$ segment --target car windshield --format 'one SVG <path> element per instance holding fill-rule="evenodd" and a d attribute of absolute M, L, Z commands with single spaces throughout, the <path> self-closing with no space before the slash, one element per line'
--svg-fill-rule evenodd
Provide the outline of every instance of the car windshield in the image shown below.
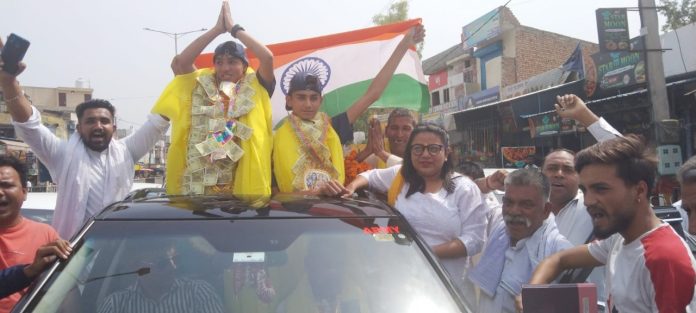
<path fill-rule="evenodd" d="M 334 312 L 460 312 L 450 292 L 412 237 L 398 221 L 381 218 L 353 218 L 349 219 L 316 218 L 308 219 L 183 220 L 179 221 L 97 221 L 77 244 L 77 249 L 66 264 L 61 265 L 39 292 L 40 297 L 28 304 L 28 312 L 108 312 L 116 305 L 123 305 L 125 301 L 141 301 L 154 298 L 181 297 L 172 303 L 187 306 L 187 287 L 206 294 L 207 304 L 216 303 L 226 312 L 313 312 L 328 308 Z M 173 291 L 172 286 L 183 286 L 180 293 Z M 165 292 L 152 291 L 164 286 Z"/>

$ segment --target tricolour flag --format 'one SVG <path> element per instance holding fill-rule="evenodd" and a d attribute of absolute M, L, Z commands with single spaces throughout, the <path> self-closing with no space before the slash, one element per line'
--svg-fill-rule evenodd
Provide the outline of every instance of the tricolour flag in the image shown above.
<path fill-rule="evenodd" d="M 408 21 L 346 32 L 288 42 L 268 45 L 269 49 L 274 53 L 274 70 L 276 81 L 275 91 L 271 99 L 273 108 L 273 123 L 275 124 L 287 115 L 285 108 L 285 98 L 290 80 L 295 73 L 310 68 L 319 75 L 320 80 L 324 86 L 322 110 L 332 116 L 345 111 L 366 91 L 372 80 L 387 61 L 404 35 L 411 27 L 421 23 L 420 18 Z M 405 54 L 383 94 L 371 107 L 401 107 L 427 113 L 430 103 L 427 82 L 423 74 L 420 58 L 413 47 Z M 213 53 L 198 56 L 195 63 L 198 68 L 212 67 Z M 259 65 L 251 51 L 247 50 L 251 66 L 255 68 Z"/>

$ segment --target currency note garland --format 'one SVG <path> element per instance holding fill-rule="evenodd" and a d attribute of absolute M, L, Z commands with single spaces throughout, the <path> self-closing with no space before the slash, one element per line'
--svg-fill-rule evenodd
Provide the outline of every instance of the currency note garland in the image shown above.
<path fill-rule="evenodd" d="M 300 118 L 291 114 L 289 118 L 293 130 L 296 134 L 299 140 L 298 152 L 299 156 L 292 169 L 294 175 L 293 186 L 296 190 L 306 190 L 316 188 L 319 183 L 334 178 L 338 178 L 338 172 L 331 161 L 331 154 L 330 150 L 324 143 L 330 124 L 329 118 L 324 112 L 319 112 L 313 121 L 304 121 Z"/>
<path fill-rule="evenodd" d="M 192 94 L 191 121 L 187 151 L 187 167 L 183 174 L 182 189 L 182 194 L 230 194 L 232 190 L 237 163 L 245 153 L 239 144 L 252 136 L 253 129 L 238 120 L 254 108 L 253 96 L 255 92 L 250 83 L 255 74 L 251 72 L 236 84 L 232 83 L 219 88 L 215 80 L 214 74 L 199 77 L 197 86 Z M 228 97 L 221 95 L 221 89 Z"/>

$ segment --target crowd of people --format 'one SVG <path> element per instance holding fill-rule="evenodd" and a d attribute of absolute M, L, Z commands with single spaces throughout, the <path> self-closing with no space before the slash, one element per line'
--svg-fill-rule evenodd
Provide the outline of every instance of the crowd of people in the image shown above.
<path fill-rule="evenodd" d="M 68 140 L 61 140 L 42 124 L 40 113 L 25 96 L 16 77 L 26 67 L 22 63 L 16 76 L 0 70 L 0 84 L 18 136 L 25 141 L 59 184 L 53 227 L 23 219 L 18 212 L 27 195 L 26 172 L 22 163 L 11 157 L 0 157 L 0 313 L 9 311 L 33 278 L 56 258 L 68 259 L 72 247 L 61 238 L 71 238 L 85 222 L 110 203 L 122 199 L 133 184 L 133 166 L 172 125 L 172 143 L 168 153 L 166 182 L 168 194 L 216 194 L 269 196 L 276 191 L 340 197 L 349 196 L 364 187 L 386 195 L 387 202 L 401 212 L 425 240 L 467 302 L 479 312 L 518 312 L 522 310 L 522 285 L 556 282 L 564 269 L 597 267 L 585 278 L 597 286 L 599 301 L 606 301 L 610 312 L 696 312 L 696 263 L 686 243 L 670 226 L 657 219 L 648 201 L 655 180 L 656 160 L 642 138 L 631 135 L 623 136 L 572 94 L 557 97 L 556 111 L 561 117 L 573 119 L 587 128 L 599 143 L 577 153 L 561 148 L 546 155 L 540 168 L 529 166 L 511 173 L 500 171 L 487 177 L 476 163 L 454 164 L 447 132 L 433 124 L 418 124 L 409 110 L 393 109 L 383 130 L 379 121 L 370 119 L 367 143 L 356 158 L 373 166 L 345 185 L 343 145 L 353 138 L 352 124 L 383 92 L 407 49 L 422 41 L 426 31 L 419 25 L 408 31 L 365 92 L 348 110 L 331 118 L 321 111 L 323 85 L 316 72 L 299 72 L 290 79 L 286 101 L 287 117 L 272 131 L 270 98 L 276 86 L 272 52 L 232 19 L 229 4 L 223 2 L 216 24 L 175 57 L 170 65 L 175 76 L 162 93 L 143 127 L 124 139 L 113 138 L 115 109 L 107 100 L 90 100 L 76 106 L 77 130 Z M 688 233 L 696 234 L 696 218 L 689 213 L 696 207 L 696 158 L 686 162 L 678 174 L 683 199 L 677 206 L 688 215 Z M 215 38 L 228 33 L 239 41 L 226 41 L 214 49 L 214 68 L 196 69 L 194 60 Z M 130 296 L 135 287 L 109 297 L 99 312 L 120 312 L 125 300 L 143 296 L 161 297 L 161 293 Z M 260 65 L 251 69 L 244 47 L 253 52 Z M 169 286 L 210 287 L 171 279 Z M 501 204 L 491 193 L 495 190 L 505 191 Z"/>

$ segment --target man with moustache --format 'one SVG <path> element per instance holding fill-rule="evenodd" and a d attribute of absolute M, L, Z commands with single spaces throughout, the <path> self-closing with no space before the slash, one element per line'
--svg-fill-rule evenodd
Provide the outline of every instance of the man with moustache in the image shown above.
<path fill-rule="evenodd" d="M 78 121 L 77 130 L 67 141 L 59 138 L 43 125 L 40 113 L 25 96 L 16 77 L 26 66 L 22 63 L 16 76 L 0 70 L 0 83 L 8 110 L 18 137 L 25 142 L 48 169 L 52 177 L 59 187 L 53 222 L 53 225 L 62 238 L 71 238 L 84 223 L 107 205 L 124 198 L 132 186 L 134 175 L 134 164 L 149 151 L 167 130 L 169 126 L 168 120 L 160 115 L 150 114 L 146 123 L 131 135 L 122 139 L 112 138 L 116 127 L 114 118 L 116 109 L 109 101 L 94 99 L 79 104 L 76 109 Z"/>
<path fill-rule="evenodd" d="M 554 219 L 549 217 L 549 180 L 537 170 L 527 169 L 520 169 L 509 174 L 505 179 L 505 192 L 502 209 L 503 220 L 494 226 L 482 257 L 478 264 L 469 272 L 468 279 L 481 289 L 477 312 L 488 313 L 515 312 L 515 298 L 521 293 L 522 285 L 528 281 L 534 269 L 541 260 L 559 251 L 573 247 L 558 231 Z"/>
<path fill-rule="evenodd" d="M 657 159 L 641 137 L 630 135 L 601 142 L 579 152 L 576 157 L 575 168 L 579 174 L 581 187 L 588 212 L 592 218 L 594 233 L 600 240 L 557 253 L 540 263 L 530 280 L 530 284 L 545 284 L 550 282 L 564 269 L 606 265 L 606 285 L 608 296 L 608 312 L 696 312 L 696 298 L 694 292 L 696 281 L 696 263 L 687 246 L 670 225 L 661 221 L 655 214 L 649 202 L 650 191 L 653 187 L 657 168 Z"/>

